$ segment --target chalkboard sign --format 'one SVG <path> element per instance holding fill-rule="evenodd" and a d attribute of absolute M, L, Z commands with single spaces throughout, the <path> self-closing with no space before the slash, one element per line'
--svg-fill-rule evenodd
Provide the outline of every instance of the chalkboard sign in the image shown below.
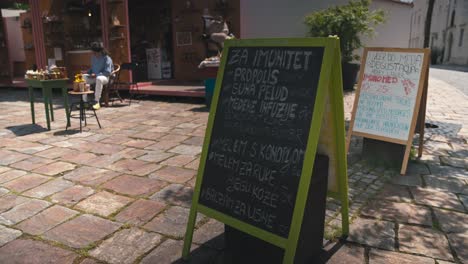
<path fill-rule="evenodd" d="M 277 39 L 235 40 L 226 42 L 217 79 L 193 200 L 185 239 L 183 257 L 188 257 L 197 211 L 235 228 L 285 249 L 284 263 L 290 263 L 294 256 L 299 236 L 321 129 L 322 118 L 325 111 L 325 103 L 329 104 L 327 117 L 342 121 L 337 126 L 330 126 L 329 136 L 337 143 L 333 152 L 341 157 L 333 157 L 337 165 L 336 171 L 338 186 L 335 195 L 343 204 L 343 232 L 348 233 L 346 165 L 344 134 L 344 123 L 339 44 L 338 38 L 310 38 L 306 39 Z"/>
<path fill-rule="evenodd" d="M 411 146 L 411 142 L 414 132 L 416 121 L 420 114 L 424 115 L 423 111 L 420 111 L 420 103 L 427 83 L 428 61 L 428 50 L 420 49 L 399 49 L 377 48 L 367 48 L 364 53 L 361 69 L 360 80 L 355 102 L 349 136 L 353 134 L 375 139 Z M 425 97 L 423 102 L 425 107 Z"/>
<path fill-rule="evenodd" d="M 297 192 L 305 155 L 324 51 L 324 47 L 234 47 L 229 50 L 215 118 L 203 178 L 199 203 L 242 221 L 284 237 L 288 236 Z"/>

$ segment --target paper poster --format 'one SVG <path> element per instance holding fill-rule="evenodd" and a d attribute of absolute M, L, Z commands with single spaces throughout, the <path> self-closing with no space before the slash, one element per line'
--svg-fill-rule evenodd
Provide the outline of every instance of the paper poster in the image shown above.
<path fill-rule="evenodd" d="M 152 48 L 150 49 L 146 49 L 147 60 L 148 74 L 148 78 L 151 79 L 161 79 L 162 75 L 161 58 L 161 49 L 157 48 Z"/>
<path fill-rule="evenodd" d="M 55 47 L 54 50 L 54 54 L 55 60 L 63 60 L 62 51 L 63 50 L 59 47 Z"/>
<path fill-rule="evenodd" d="M 53 66 L 56 66 L 56 59 L 50 58 L 48 60 L 48 66 L 49 68 Z"/>

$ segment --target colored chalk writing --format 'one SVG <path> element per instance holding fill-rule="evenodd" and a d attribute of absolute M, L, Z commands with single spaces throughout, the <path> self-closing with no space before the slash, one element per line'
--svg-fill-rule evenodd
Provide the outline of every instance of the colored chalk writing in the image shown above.
<path fill-rule="evenodd" d="M 414 112 L 423 65 L 424 53 L 411 52 L 379 51 L 370 50 L 367 54 L 366 60 L 361 70 L 365 70 L 362 76 L 359 98 L 355 115 L 354 131 L 404 141 L 408 139 Z"/>

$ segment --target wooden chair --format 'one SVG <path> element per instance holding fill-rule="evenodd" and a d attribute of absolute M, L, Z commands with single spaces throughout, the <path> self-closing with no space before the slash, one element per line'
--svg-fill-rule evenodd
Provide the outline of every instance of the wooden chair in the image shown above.
<path fill-rule="evenodd" d="M 103 88 L 103 95 L 104 105 L 107 107 L 109 104 L 109 100 L 111 100 L 113 105 L 115 100 L 120 100 L 120 102 L 123 102 L 123 100 L 119 93 L 118 88 L 116 84 L 119 82 L 120 72 L 121 67 L 117 64 L 114 64 L 114 69 L 111 73 L 109 77 L 109 82 Z"/>

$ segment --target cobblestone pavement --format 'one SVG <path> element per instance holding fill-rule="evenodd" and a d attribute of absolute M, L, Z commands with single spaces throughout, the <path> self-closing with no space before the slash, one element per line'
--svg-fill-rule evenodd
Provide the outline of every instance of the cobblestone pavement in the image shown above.
<path fill-rule="evenodd" d="M 183 237 L 208 116 L 207 109 L 199 102 L 155 99 L 118 107 L 101 108 L 98 113 L 103 128 L 99 129 L 92 118 L 88 118 L 88 126 L 83 133 L 78 133 L 77 119 L 72 120 L 72 129 L 66 132 L 64 109 L 56 106 L 52 131 L 46 131 L 42 104 L 36 104 L 36 125 L 32 125 L 26 91 L 2 89 L 0 95 L 0 263 L 179 263 Z M 437 79 L 430 79 L 427 121 L 440 127 L 427 129 L 424 154 L 421 160 L 411 161 L 407 176 L 399 176 L 396 170 L 388 170 L 368 165 L 360 158 L 361 139 L 353 139 L 349 162 L 350 203 L 352 222 L 350 236 L 345 240 L 336 239 L 340 234 L 340 204 L 332 199 L 327 200 L 325 260 L 329 263 L 468 263 L 468 161 L 467 157 L 468 119 L 467 97 L 456 89 Z M 223 224 L 200 215 L 194 237 L 191 263 L 222 263 L 223 250 Z M 345 97 L 347 120 L 351 110 L 354 94 L 349 92 Z"/>

